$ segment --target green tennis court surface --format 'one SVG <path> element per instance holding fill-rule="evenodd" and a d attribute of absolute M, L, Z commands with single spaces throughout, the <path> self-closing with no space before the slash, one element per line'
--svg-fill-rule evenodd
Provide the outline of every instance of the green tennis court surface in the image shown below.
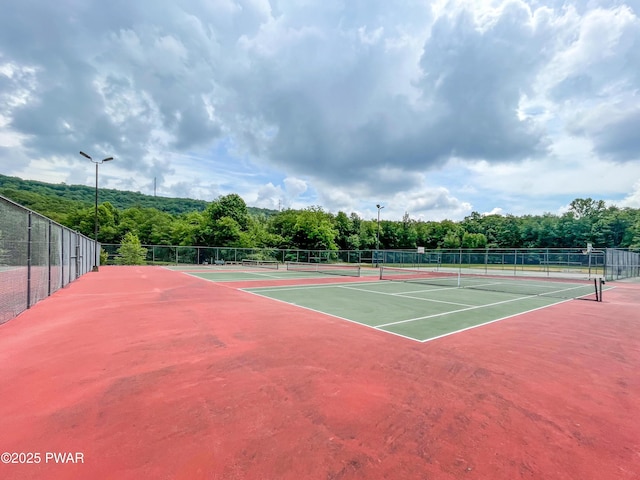
<path fill-rule="evenodd" d="M 379 269 L 355 266 L 329 266 L 292 263 L 289 270 L 287 265 L 280 265 L 279 269 L 256 267 L 241 265 L 230 265 L 211 267 L 196 266 L 192 267 L 166 267 L 175 270 L 180 270 L 187 274 L 200 277 L 211 281 L 218 282 L 250 281 L 316 278 L 323 276 L 328 278 L 353 277 L 379 277 Z"/>
<path fill-rule="evenodd" d="M 422 342 L 553 305 L 567 300 L 556 297 L 571 284 L 557 284 L 545 282 L 532 282 L 529 287 L 535 290 L 540 285 L 547 285 L 547 294 L 529 294 L 489 291 L 479 289 L 429 285 L 399 281 L 382 281 L 378 282 L 363 282 L 323 285 L 307 285 L 280 287 L 246 288 L 245 291 L 333 316 Z M 516 286 L 527 282 L 515 281 Z"/>

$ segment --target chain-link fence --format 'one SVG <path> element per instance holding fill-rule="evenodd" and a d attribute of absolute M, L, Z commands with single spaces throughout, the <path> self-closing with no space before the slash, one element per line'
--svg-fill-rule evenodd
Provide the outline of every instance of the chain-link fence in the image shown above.
<path fill-rule="evenodd" d="M 0 324 L 6 322 L 33 305 L 92 269 L 94 260 L 94 241 L 51 220 L 0 196 Z"/>
<path fill-rule="evenodd" d="M 615 280 L 640 276 L 640 253 L 628 250 L 610 248 L 605 250 L 606 278 L 609 280 Z"/>
<path fill-rule="evenodd" d="M 610 280 L 639 276 L 640 253 L 621 249 L 587 250 L 582 248 L 502 249 L 487 248 L 481 249 L 443 249 L 418 251 L 414 250 L 335 250 L 267 249 L 191 246 L 146 245 L 147 251 L 146 263 L 159 265 L 240 263 L 246 259 L 321 263 L 354 263 L 374 266 L 383 265 L 433 268 L 462 268 L 507 275 L 581 275 L 605 277 Z M 120 245 L 103 245 L 103 249 L 109 254 L 108 263 L 115 263 Z"/>

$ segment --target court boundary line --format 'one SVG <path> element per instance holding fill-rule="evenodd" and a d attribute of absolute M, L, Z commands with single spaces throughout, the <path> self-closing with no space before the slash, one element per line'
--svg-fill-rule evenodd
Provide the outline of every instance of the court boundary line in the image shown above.
<path fill-rule="evenodd" d="M 343 317 L 337 315 L 312 308 L 300 305 L 264 295 L 254 292 L 242 289 L 237 289 L 245 293 L 254 295 L 261 298 L 285 304 L 291 306 L 334 318 L 371 329 L 380 332 L 397 336 L 409 340 L 421 343 L 425 342 L 419 339 L 407 336 L 394 332 L 381 329 L 377 327 Z"/>
<path fill-rule="evenodd" d="M 399 323 L 403 323 L 445 315 L 452 313 L 523 300 L 528 298 L 544 296 L 545 295 L 527 295 L 505 301 L 462 309 L 455 311 L 438 314 L 379 325 L 371 325 L 330 313 L 278 299 L 250 290 L 271 291 L 335 287 L 348 288 L 352 285 L 367 285 L 376 284 L 375 280 L 355 282 L 340 282 L 329 284 L 308 284 L 289 286 L 271 286 L 238 288 L 223 284 L 229 282 L 222 282 L 205 278 L 185 272 L 180 272 L 198 279 L 207 281 L 223 287 L 232 289 L 291 306 L 334 318 L 406 339 L 420 343 L 425 343 L 455 334 L 526 314 L 571 301 L 576 298 L 561 299 L 555 302 L 528 310 L 516 313 L 468 327 L 425 339 L 416 338 L 388 330 L 384 327 L 392 326 Z M 461 287 L 446 287 L 437 289 L 421 290 L 425 292 L 445 290 L 452 290 Z M 402 296 L 402 294 L 389 294 L 385 292 L 377 292 L 370 290 L 361 290 L 370 293 L 385 293 L 389 295 Z M 278 280 L 286 280 L 286 278 L 278 278 Z"/>
<path fill-rule="evenodd" d="M 251 272 L 239 272 L 242 273 L 247 273 L 258 276 L 259 278 L 240 279 L 224 280 L 218 280 L 220 279 L 213 280 L 205 278 L 201 276 L 197 275 L 197 273 L 209 273 L 207 272 L 186 272 L 180 271 L 180 273 L 197 278 L 214 282 L 215 283 L 226 283 L 248 281 L 264 281 L 265 277 L 270 280 L 281 280 L 286 279 L 281 277 L 275 277 L 271 275 L 263 273 Z"/>
<path fill-rule="evenodd" d="M 314 288 L 325 288 L 339 286 L 347 284 L 363 284 L 375 283 L 375 281 L 347 282 L 325 283 L 314 284 L 310 283 L 298 285 L 271 286 L 259 286 L 255 287 L 249 286 L 239 288 L 230 284 L 238 282 L 252 282 L 265 281 L 265 279 L 242 279 L 231 281 L 227 281 L 207 278 L 194 274 L 186 272 L 178 272 L 194 278 L 227 288 L 248 293 L 256 293 L 249 290 L 257 290 L 265 291 L 276 290 L 285 290 Z M 334 276 L 324 277 L 313 277 L 275 278 L 273 280 L 291 281 L 292 280 L 304 280 L 316 278 L 334 278 Z M 266 298 L 270 298 L 265 295 L 261 295 Z"/>
<path fill-rule="evenodd" d="M 312 288 L 327 288 L 348 285 L 365 285 L 373 283 L 376 284 L 375 279 L 370 281 L 346 282 L 324 283 L 318 284 L 308 283 L 297 285 L 275 286 L 271 285 L 269 286 L 247 287 L 239 288 L 239 290 L 248 291 L 248 289 L 253 289 L 263 291 L 273 291 L 294 290 L 298 289 L 302 290 Z M 300 280 L 305 280 L 311 278 L 317 278 L 315 277 L 301 277 Z M 296 278 L 283 278 L 279 280 L 296 280 Z M 317 277 L 320 278 L 335 278 L 332 276 L 328 277 Z"/>
<path fill-rule="evenodd" d="M 520 301 L 541 296 L 539 295 L 528 295 L 483 305 L 470 306 L 466 308 L 420 317 L 377 325 L 370 325 L 343 317 L 293 303 L 260 294 L 255 292 L 244 290 L 248 293 L 254 293 L 262 297 L 272 299 L 282 303 L 306 309 L 314 312 L 326 314 L 333 317 L 386 332 L 423 343 L 440 338 L 510 318 L 570 301 L 574 299 L 561 299 L 552 303 L 492 320 L 444 334 L 424 339 L 415 338 L 393 332 L 385 328 L 414 321 L 427 320 L 452 314 Z M 384 292 L 378 292 L 363 289 L 353 288 L 348 285 L 323 285 L 317 286 L 311 285 L 307 287 L 335 287 L 360 291 L 366 293 L 390 295 L 391 296 L 404 296 L 400 294 L 392 294 Z M 295 290 L 295 287 L 291 288 L 284 287 L 280 288 L 271 288 L 271 291 L 286 290 Z M 422 299 L 415 297 L 404 297 L 407 298 L 429 301 L 429 299 Z M 450 290 L 458 287 L 436 289 L 439 290 Z M 453 302 L 438 302 L 454 304 Z M 426 293 L 431 290 L 425 290 Z"/>
<path fill-rule="evenodd" d="M 237 289 L 243 292 L 291 306 L 334 318 L 382 332 L 396 336 L 423 344 L 435 340 L 455 334 L 470 330 L 533 312 L 571 301 L 572 299 L 563 299 L 556 302 L 502 317 L 478 324 L 424 339 L 416 338 L 388 330 L 382 327 L 388 326 L 392 326 L 396 323 L 404 323 L 402 322 L 393 322 L 388 324 L 376 325 L 371 325 L 353 320 L 334 314 L 275 298 L 258 293 L 243 289 Z M 529 298 L 532 296 L 519 297 L 517 300 Z M 514 301 L 513 299 L 508 301 Z"/>
<path fill-rule="evenodd" d="M 403 320 L 380 325 L 378 327 L 384 327 L 416 321 L 429 319 L 467 311 L 480 309 L 513 302 L 534 298 L 538 296 L 534 296 L 528 295 L 515 298 L 487 304 L 483 305 L 474 306 L 457 310 L 435 314 Z M 548 306 L 550 306 L 568 301 L 573 299 L 564 299 L 549 304 Z"/>
<path fill-rule="evenodd" d="M 351 277 L 331 275 L 322 275 L 314 274 L 314 272 L 298 272 L 286 273 L 283 270 L 284 276 L 275 276 L 256 271 L 236 270 L 237 271 L 222 272 L 225 274 L 246 274 L 255 275 L 259 277 L 267 277 L 266 279 L 271 280 L 283 281 L 317 279 L 330 279 L 328 278 L 339 280 L 342 278 L 359 278 L 357 277 Z M 207 274 L 221 272 L 194 272 L 175 270 L 172 271 L 215 282 L 223 283 L 245 282 L 264 281 L 265 278 L 254 278 L 232 279 L 218 279 L 212 280 L 199 276 L 198 273 Z M 350 283 L 354 284 L 359 283 L 368 283 L 377 281 L 377 277 L 373 276 L 369 276 L 372 280 L 356 282 L 335 282 L 338 283 Z M 311 273 L 311 275 L 306 276 L 297 276 L 296 273 Z M 246 287 L 249 288 L 274 288 L 270 286 L 268 287 Z M 304 284 L 300 286 L 309 285 L 314 285 L 312 284 Z"/>
<path fill-rule="evenodd" d="M 447 301 L 416 297 L 408 295 L 404 293 L 397 293 L 377 292 L 372 290 L 368 290 L 359 288 L 354 288 L 347 285 L 338 285 L 339 288 L 349 289 L 352 290 L 379 295 L 395 296 L 404 298 L 417 300 L 430 302 L 435 303 L 439 303 L 469 307 L 473 306 L 472 305 L 455 302 L 451 302 Z M 426 293 L 434 291 L 439 291 L 453 289 L 451 288 L 446 288 L 442 289 L 431 289 L 421 291 Z M 418 291 L 410 292 L 411 293 L 419 293 Z"/>
<path fill-rule="evenodd" d="M 466 331 L 501 321 L 516 317 L 520 315 L 524 315 L 529 313 L 547 308 L 571 301 L 573 299 L 566 299 L 547 305 L 528 310 L 485 322 L 483 323 L 467 327 L 454 331 L 450 332 L 423 340 L 418 340 L 422 343 L 426 343 L 430 341 Z M 383 331 L 389 331 L 384 329 L 383 329 Z"/>
<path fill-rule="evenodd" d="M 499 293 L 505 293 L 515 295 L 521 295 L 545 297 L 548 296 L 552 298 L 551 295 L 558 293 L 589 287 L 588 283 L 592 279 L 585 279 L 586 283 L 579 283 L 558 281 L 548 282 L 543 279 L 520 279 L 517 281 L 527 282 L 531 281 L 531 283 L 525 283 L 528 287 L 540 289 L 545 288 L 547 283 L 551 284 L 555 283 L 558 285 L 566 284 L 566 288 L 551 290 L 538 293 L 525 294 L 498 290 L 494 290 Z M 496 278 L 494 282 L 465 285 L 461 285 L 442 288 L 444 289 L 463 288 L 461 289 L 492 291 L 491 289 L 486 290 L 478 287 L 483 287 L 495 285 L 513 285 L 518 284 L 509 280 L 509 278 Z M 426 280 L 422 281 L 419 279 L 397 280 L 388 278 L 381 281 L 402 282 L 410 284 L 437 285 L 434 283 L 430 283 Z M 585 297 L 591 295 L 591 293 L 586 293 L 569 299 L 576 299 Z M 436 279 L 447 279 L 455 277 L 433 277 Z"/>

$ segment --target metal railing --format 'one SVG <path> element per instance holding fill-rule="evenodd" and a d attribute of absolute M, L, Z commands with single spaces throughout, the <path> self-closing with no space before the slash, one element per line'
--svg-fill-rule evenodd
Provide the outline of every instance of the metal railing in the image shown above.
<path fill-rule="evenodd" d="M 629 250 L 609 248 L 604 251 L 605 257 L 606 273 L 605 277 L 609 280 L 616 280 L 636 277 L 640 277 L 640 252 L 637 252 Z"/>
<path fill-rule="evenodd" d="M 219 247 L 153 245 L 143 245 L 147 250 L 146 263 L 160 265 L 240 263 L 245 259 L 272 260 L 282 262 L 355 263 L 374 266 L 383 264 L 409 267 L 450 268 L 465 268 L 509 275 L 543 274 L 552 275 L 575 274 L 604 277 L 610 280 L 639 276 L 640 253 L 627 250 L 613 249 L 595 250 L 587 252 L 582 248 L 520 248 L 446 249 L 426 250 L 420 253 L 416 249 L 408 250 L 312 250 L 290 249 L 267 249 Z M 103 248 L 109 255 L 109 263 L 114 263 L 120 245 L 104 244 Z"/>
<path fill-rule="evenodd" d="M 94 262 L 95 242 L 91 239 L 65 227 L 0 195 L 0 324 L 4 323 L 84 274 L 91 271 Z"/>

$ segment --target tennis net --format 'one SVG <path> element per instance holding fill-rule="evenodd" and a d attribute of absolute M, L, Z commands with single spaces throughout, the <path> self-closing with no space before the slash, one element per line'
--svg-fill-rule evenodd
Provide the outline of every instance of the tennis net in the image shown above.
<path fill-rule="evenodd" d="M 308 272 L 356 277 L 360 277 L 361 271 L 360 265 L 346 264 L 309 263 L 307 262 L 287 262 L 287 270 L 299 272 Z"/>
<path fill-rule="evenodd" d="M 434 271 L 380 266 L 380 280 L 399 281 L 424 284 L 449 288 L 463 288 L 498 292 L 519 295 L 530 295 L 564 299 L 582 299 L 598 301 L 602 301 L 602 286 L 605 281 L 601 278 L 575 279 L 548 277 L 533 278 L 529 277 L 509 277 L 469 273 Z"/>
<path fill-rule="evenodd" d="M 279 269 L 279 263 L 275 260 L 266 260 L 246 259 L 242 259 L 242 265 L 245 266 L 261 268 L 275 269 Z"/>

